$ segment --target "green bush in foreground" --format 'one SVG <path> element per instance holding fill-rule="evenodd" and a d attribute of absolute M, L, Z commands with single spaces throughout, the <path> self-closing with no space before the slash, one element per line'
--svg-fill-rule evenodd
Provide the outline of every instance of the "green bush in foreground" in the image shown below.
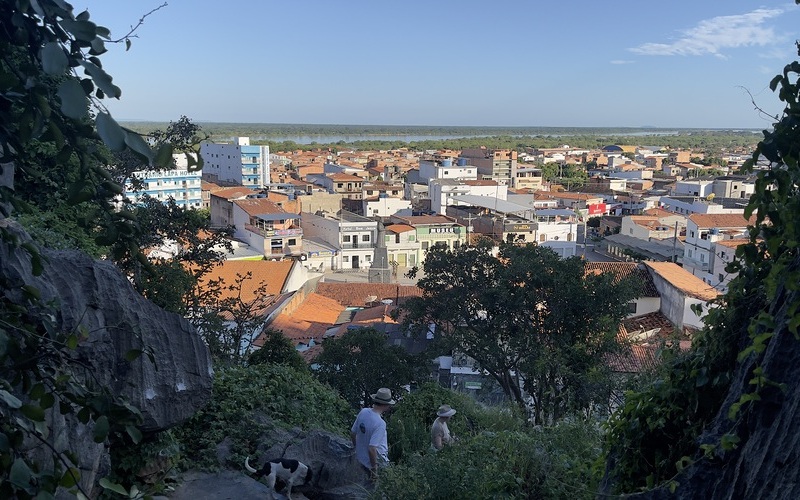
<path fill-rule="evenodd" d="M 449 404 L 458 411 L 448 424 L 452 434 L 461 439 L 485 431 L 521 430 L 523 421 L 512 413 L 516 408 L 498 408 L 487 410 L 469 396 L 446 389 L 436 384 L 430 383 L 422 386 L 418 390 L 404 396 L 392 412 L 388 419 L 387 430 L 390 449 L 390 459 L 394 462 L 400 462 L 416 453 L 426 451 L 430 446 L 430 429 L 436 417 L 436 411 L 441 404 Z"/>
<path fill-rule="evenodd" d="M 565 422 L 551 428 L 495 432 L 485 431 L 475 436 L 469 436 L 438 452 L 425 452 L 418 454 L 382 471 L 376 492 L 377 497 L 397 499 L 504 498 L 574 499 L 594 497 L 597 490 L 598 476 L 594 471 L 594 465 L 601 454 L 600 433 L 596 424 L 585 422 Z"/>
<path fill-rule="evenodd" d="M 184 466 L 212 469 L 218 466 L 216 462 L 216 446 L 226 438 L 230 440 L 232 453 L 228 460 L 231 466 L 240 468 L 245 456 L 252 454 L 263 435 L 277 427 L 288 428 L 299 427 L 305 430 L 321 429 L 344 435 L 349 429 L 352 412 L 347 404 L 331 389 L 321 384 L 307 372 L 295 370 L 285 365 L 262 364 L 253 366 L 228 368 L 217 372 L 215 376 L 211 401 L 191 419 L 176 429 L 176 436 L 182 447 Z"/>

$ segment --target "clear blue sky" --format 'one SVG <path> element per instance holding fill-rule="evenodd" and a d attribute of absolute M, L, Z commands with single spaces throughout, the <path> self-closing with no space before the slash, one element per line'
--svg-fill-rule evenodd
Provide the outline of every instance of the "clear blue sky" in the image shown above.
<path fill-rule="evenodd" d="M 751 92 L 760 106 L 774 115 L 783 108 L 767 85 L 797 54 L 794 43 L 800 36 L 800 8 L 790 0 L 757 2 L 741 0 L 559 0 L 406 0 L 402 1 L 324 0 L 169 0 L 169 4 L 146 19 L 127 53 L 123 44 L 113 45 L 101 60 L 123 92 L 121 101 L 108 103 L 116 119 L 167 121 L 186 115 L 195 121 L 342 124 L 520 126 L 632 126 L 740 128 L 769 128 L 772 121 L 759 116 L 742 86 Z M 93 21 L 110 29 L 113 36 L 123 36 L 142 15 L 162 3 L 158 0 L 72 0 L 77 13 L 87 7 Z"/>

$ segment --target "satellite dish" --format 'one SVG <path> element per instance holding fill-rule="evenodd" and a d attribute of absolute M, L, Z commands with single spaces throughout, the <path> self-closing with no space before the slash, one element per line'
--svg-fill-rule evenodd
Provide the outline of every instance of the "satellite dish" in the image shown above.
<path fill-rule="evenodd" d="M 706 198 L 707 201 L 712 201 L 714 199 L 715 195 L 715 193 L 710 193 Z"/>

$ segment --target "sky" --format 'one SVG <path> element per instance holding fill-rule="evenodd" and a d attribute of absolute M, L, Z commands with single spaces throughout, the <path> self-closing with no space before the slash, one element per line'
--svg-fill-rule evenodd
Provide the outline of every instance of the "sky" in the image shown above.
<path fill-rule="evenodd" d="M 198 122 L 401 125 L 709 128 L 770 128 L 782 106 L 768 82 L 798 57 L 795 42 L 800 36 L 800 8 L 793 1 L 697 0 L 557 0 L 385 0 L 168 0 L 168 4 L 147 16 L 135 32 L 129 51 L 123 43 L 110 44 L 100 60 L 122 90 L 122 99 L 107 106 L 117 120 L 175 121 L 184 115 Z M 71 0 L 76 13 L 89 10 L 92 21 L 111 30 L 112 38 L 125 36 L 143 15 L 163 4 L 163 0 Z"/>

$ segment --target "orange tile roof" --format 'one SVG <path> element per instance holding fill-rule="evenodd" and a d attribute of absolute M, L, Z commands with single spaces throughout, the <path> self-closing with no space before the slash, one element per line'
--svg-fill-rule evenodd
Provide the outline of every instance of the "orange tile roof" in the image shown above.
<path fill-rule="evenodd" d="M 301 305 L 290 314 L 281 313 L 268 325 L 269 329 L 282 331 L 285 336 L 294 342 L 306 342 L 313 338 L 320 343 L 323 334 L 331 327 L 335 325 L 340 315 L 346 309 L 337 301 L 316 293 L 311 293 L 305 299 Z"/>
<path fill-rule="evenodd" d="M 616 276 L 615 283 L 629 276 L 633 276 L 642 283 L 641 297 L 661 297 L 656 288 L 651 275 L 643 268 L 634 262 L 585 262 L 585 269 L 587 274 L 594 274 L 604 272 L 611 273 Z"/>
<path fill-rule="evenodd" d="M 358 176 L 349 174 L 340 173 L 327 174 L 328 178 L 334 181 L 346 181 L 359 182 L 363 182 L 363 178 Z"/>
<path fill-rule="evenodd" d="M 286 213 L 286 211 L 284 210 L 275 203 L 265 198 L 247 198 L 249 199 L 235 200 L 233 202 L 251 216 L 255 216 L 263 214 L 267 214 Z"/>
<path fill-rule="evenodd" d="M 440 215 L 423 215 L 421 216 L 402 216 L 404 217 L 397 216 L 396 218 L 404 221 L 410 225 L 422 225 L 445 224 L 457 224 L 454 220 L 446 216 Z"/>
<path fill-rule="evenodd" d="M 316 293 L 338 301 L 342 306 L 351 307 L 363 307 L 368 304 L 367 299 L 374 297 L 373 301 L 379 301 L 390 298 L 396 304 L 409 297 L 422 296 L 422 290 L 416 286 L 410 285 L 367 283 L 334 283 L 326 282 L 317 284 Z"/>
<path fill-rule="evenodd" d="M 699 278 L 693 275 L 675 263 L 665 262 L 645 261 L 644 264 L 654 272 L 679 290 L 692 297 L 707 301 L 715 299 L 719 295 L 719 291 L 712 286 L 707 284 Z"/>
<path fill-rule="evenodd" d="M 239 292 L 225 288 L 236 284 L 237 275 L 246 276 L 249 271 L 253 276 L 242 283 L 241 297 L 243 301 L 250 302 L 256 298 L 255 292 L 262 282 L 266 283 L 266 293 L 272 295 L 278 295 L 282 292 L 294 261 L 290 260 L 280 261 L 225 260 L 200 279 L 200 287 L 212 280 L 223 280 L 222 299 L 236 296 Z"/>
<path fill-rule="evenodd" d="M 395 233 L 399 233 L 411 231 L 415 231 L 415 228 L 411 226 L 403 224 L 392 224 L 385 227 L 385 230 L 394 232 Z"/>
<path fill-rule="evenodd" d="M 230 188 L 225 188 L 214 191 L 211 192 L 211 196 L 214 196 L 229 200 L 231 200 L 239 198 L 243 198 L 250 194 L 255 194 L 257 191 L 244 187 L 228 187 Z"/>
<path fill-rule="evenodd" d="M 691 214 L 688 218 L 696 224 L 700 228 L 737 228 L 744 227 L 755 224 L 756 216 L 752 215 L 749 220 L 744 218 L 743 214 Z"/>
<path fill-rule="evenodd" d="M 746 244 L 750 242 L 750 240 L 746 238 L 736 238 L 732 239 L 717 241 L 716 244 L 731 248 L 737 248 L 742 245 Z"/>

